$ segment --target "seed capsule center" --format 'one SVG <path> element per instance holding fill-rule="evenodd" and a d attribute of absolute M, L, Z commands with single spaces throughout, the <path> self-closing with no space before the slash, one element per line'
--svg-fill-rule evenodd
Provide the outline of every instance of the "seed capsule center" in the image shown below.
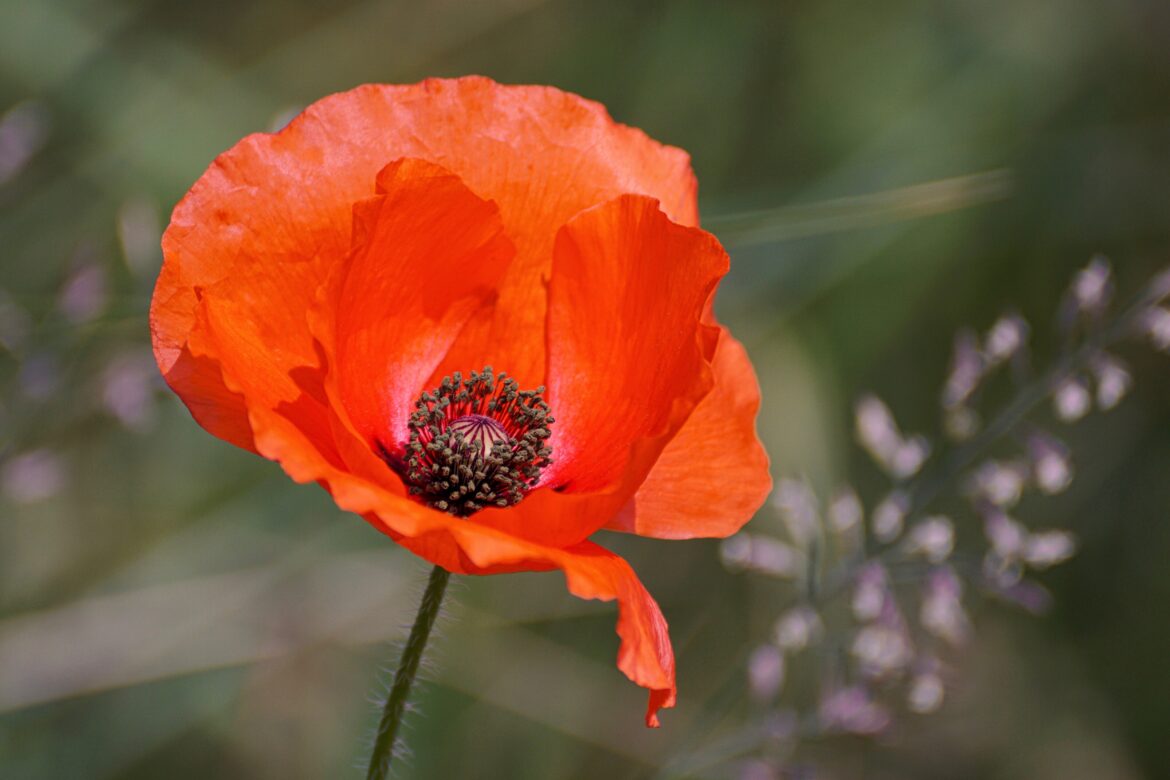
<path fill-rule="evenodd" d="M 453 420 L 446 426 L 449 432 L 462 436 L 464 445 L 469 454 L 476 455 L 483 458 L 488 458 L 492 453 L 494 446 L 498 443 L 510 443 L 510 438 L 502 425 L 493 418 L 478 414 L 468 414 Z"/>

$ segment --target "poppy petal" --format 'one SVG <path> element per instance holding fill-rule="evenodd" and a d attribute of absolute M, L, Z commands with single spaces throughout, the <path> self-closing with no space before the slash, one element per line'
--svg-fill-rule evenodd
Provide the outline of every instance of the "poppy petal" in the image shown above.
<path fill-rule="evenodd" d="M 395 123 L 410 128 L 411 135 L 400 140 L 411 148 L 401 153 L 432 160 L 457 173 L 476 194 L 497 201 L 508 233 L 519 251 L 501 286 L 499 302 L 490 323 L 480 323 L 458 342 L 450 357 L 433 375 L 436 380 L 456 370 L 479 369 L 475 362 L 490 353 L 495 368 L 505 370 L 527 388 L 546 382 L 545 351 L 533 347 L 545 325 L 546 291 L 557 231 L 577 213 L 628 192 L 658 198 L 664 211 L 680 224 L 697 225 L 697 186 L 686 152 L 659 144 L 639 130 L 614 122 L 602 105 L 553 88 L 538 86 L 502 86 L 484 78 L 471 77 L 452 81 L 430 80 L 408 88 L 378 87 L 379 93 L 364 96 L 369 111 L 385 110 L 378 103 L 392 103 Z"/>
<path fill-rule="evenodd" d="M 639 471 L 638 485 L 658 453 L 710 388 L 713 381 L 705 353 L 711 328 L 702 321 L 711 292 L 728 267 L 728 257 L 713 235 L 671 222 L 651 198 L 623 196 L 576 216 L 558 235 L 549 292 L 549 401 L 556 419 L 550 439 L 554 461 L 541 482 L 573 493 L 613 490 L 632 471 Z"/>
<path fill-rule="evenodd" d="M 572 548 L 557 552 L 552 561 L 564 571 L 568 588 L 574 595 L 584 599 L 617 600 L 619 609 L 617 632 L 621 640 L 618 658 L 618 668 L 637 684 L 650 690 L 646 719 L 647 726 L 659 727 L 658 709 L 674 707 L 676 699 L 674 659 L 666 621 L 656 603 L 624 559 L 591 542 L 585 542 Z"/>
<path fill-rule="evenodd" d="M 435 511 L 395 492 L 393 488 L 359 476 L 352 464 L 330 456 L 317 447 L 321 437 L 310 437 L 287 417 L 259 405 L 249 411 L 259 453 L 279 463 L 296 482 L 318 482 L 331 493 L 340 508 L 363 515 L 370 522 L 416 554 L 457 574 L 491 574 L 509 572 L 563 570 L 569 591 L 582 599 L 617 600 L 619 609 L 617 632 L 620 638 L 617 666 L 632 681 L 650 691 L 645 724 L 658 727 L 658 709 L 673 707 L 676 700 L 675 669 L 667 624 L 658 606 L 624 559 L 589 541 L 561 549 L 532 543 L 491 528 Z M 238 389 L 232 371 L 225 369 L 225 378 L 232 389 Z"/>
<path fill-rule="evenodd" d="M 546 487 L 536 488 L 517 505 L 503 509 L 487 508 L 471 516 L 469 522 L 494 528 L 534 543 L 559 547 L 571 546 L 588 537 L 609 519 L 620 513 L 641 476 L 632 472 L 619 488 L 599 493 L 562 492 Z"/>
<path fill-rule="evenodd" d="M 686 152 L 654 142 L 639 130 L 615 123 L 601 105 L 550 87 L 501 85 L 480 76 L 451 80 L 432 79 L 413 85 L 368 85 L 319 100 L 278 133 L 251 135 L 217 158 L 176 208 L 162 242 L 166 260 L 150 310 L 153 340 L 160 369 L 200 423 L 216 436 L 252 449 L 243 402 L 226 389 L 213 361 L 193 361 L 186 346 L 197 316 L 197 293 L 256 265 L 280 266 L 285 313 L 267 329 L 280 334 L 279 348 L 299 364 L 311 364 L 316 347 L 301 320 L 333 265 L 349 252 L 352 204 L 374 193 L 374 176 L 390 161 L 409 156 L 440 164 L 461 178 L 476 195 L 499 203 L 502 220 L 520 253 L 501 284 L 501 302 L 489 321 L 468 323 L 468 350 L 453 356 L 455 370 L 479 369 L 485 354 L 530 387 L 545 381 L 542 341 L 546 307 L 542 280 L 548 277 L 554 233 L 575 213 L 628 191 L 657 197 L 670 217 L 683 224 L 697 224 L 696 185 Z"/>
<path fill-rule="evenodd" d="M 354 209 L 354 249 L 332 284 L 333 298 L 325 308 L 335 316 L 335 361 L 340 398 L 350 419 L 366 440 L 396 449 L 408 439 L 407 421 L 426 381 L 467 322 L 495 297 L 496 286 L 516 250 L 506 236 L 495 204 L 478 198 L 455 176 L 435 164 L 407 159 L 388 165 L 377 177 L 378 196 L 360 202 Z"/>
<path fill-rule="evenodd" d="M 645 723 L 650 727 L 659 727 L 658 709 L 674 707 L 676 700 L 675 664 L 666 621 L 657 604 L 625 560 L 588 540 L 569 548 L 542 547 L 472 524 L 452 520 L 443 524 L 447 527 L 428 534 L 398 540 L 408 549 L 453 571 L 472 574 L 559 569 L 564 573 L 568 590 L 579 598 L 618 602 L 619 613 L 617 628 L 620 642 L 617 666 L 633 682 L 650 691 Z"/>
<path fill-rule="evenodd" d="M 195 291 L 178 281 L 179 272 L 176 263 L 163 267 L 151 307 L 150 318 L 156 357 L 167 383 L 180 397 L 194 418 L 202 427 L 218 437 L 246 450 L 255 451 L 252 432 L 243 398 L 227 389 L 223 382 L 221 369 L 217 361 L 206 356 L 196 357 L 186 341 L 198 302 Z M 172 336 L 178 333 L 184 334 L 182 341 Z"/>
<path fill-rule="evenodd" d="M 314 343 L 311 357 L 303 355 L 298 342 L 311 337 L 305 309 L 292 314 L 287 303 L 305 282 L 295 274 L 304 264 L 254 264 L 238 268 L 232 276 L 199 291 L 200 304 L 218 336 L 206 340 L 196 323 L 187 341 L 202 356 L 232 369 L 251 407 L 294 404 L 303 393 L 294 372 L 319 366 L 332 355 L 345 407 L 370 446 L 376 437 L 398 431 L 386 426 L 397 423 L 404 429 L 410 403 L 463 324 L 494 292 L 492 288 L 512 253 L 493 206 L 472 195 L 455 177 L 428 163 L 406 161 L 389 172 L 384 193 L 355 206 L 357 248 L 349 263 L 338 263 L 339 300 L 330 308 L 336 313 L 336 351 Z"/>
<path fill-rule="evenodd" d="M 715 385 L 663 450 L 633 499 L 633 512 L 624 512 L 607 527 L 651 537 L 676 539 L 729 536 L 739 530 L 763 504 L 771 489 L 768 458 L 756 434 L 755 421 L 761 398 L 754 370 L 742 345 L 722 327 L 712 365 L 715 377 Z"/>

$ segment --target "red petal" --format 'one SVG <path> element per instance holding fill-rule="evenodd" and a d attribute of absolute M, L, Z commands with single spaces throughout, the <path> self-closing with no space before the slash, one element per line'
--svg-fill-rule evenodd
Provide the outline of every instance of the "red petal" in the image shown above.
<path fill-rule="evenodd" d="M 549 327 L 549 401 L 556 419 L 550 440 L 554 461 L 541 482 L 573 492 L 610 491 L 637 474 L 638 485 L 663 447 L 710 388 L 713 380 L 706 360 L 710 328 L 701 321 L 716 282 L 727 271 L 728 257 L 712 235 L 671 222 L 648 197 L 624 196 L 574 218 L 559 234 L 550 289 Z"/>
<path fill-rule="evenodd" d="M 354 251 L 333 285 L 332 299 L 325 303 L 325 312 L 336 316 L 336 368 L 340 398 L 351 420 L 367 442 L 380 441 L 391 448 L 408 440 L 407 420 L 426 381 L 465 324 L 488 304 L 515 249 L 505 235 L 496 206 L 473 195 L 458 178 L 436 165 L 416 160 L 403 160 L 390 165 L 378 175 L 379 196 L 364 201 L 354 208 Z"/>
<path fill-rule="evenodd" d="M 175 279 L 180 275 L 178 265 L 170 264 L 163 267 L 150 312 L 151 329 L 154 336 L 156 358 L 167 382 L 181 398 L 196 421 L 214 435 L 244 449 L 254 451 L 253 433 L 249 423 L 243 398 L 227 389 L 223 382 L 220 365 L 212 356 L 194 356 L 186 339 L 192 328 L 198 303 L 195 291 Z M 171 334 L 184 333 L 182 341 L 171 338 Z"/>
<path fill-rule="evenodd" d="M 299 483 L 318 482 L 328 490 L 341 508 L 360 514 L 416 554 L 455 573 L 482 574 L 559 569 L 564 572 L 568 589 L 579 598 L 618 601 L 619 669 L 637 684 L 650 690 L 646 724 L 658 727 L 657 710 L 674 706 L 676 698 L 674 659 L 666 622 L 659 608 L 625 560 L 588 541 L 563 549 L 535 544 L 482 525 L 434 511 L 400 494 L 401 486 L 372 478 L 370 474 L 390 474 L 362 444 L 347 452 L 343 446 L 333 447 L 325 454 L 316 445 L 322 436 L 312 437 L 286 416 L 266 407 L 252 407 L 250 414 L 259 453 L 280 463 L 286 472 Z M 230 386 L 237 387 L 231 370 L 224 372 Z M 345 442 L 344 431 L 334 431 L 339 442 Z M 310 393 L 301 400 L 308 405 L 314 404 Z M 327 415 L 326 406 L 318 410 Z"/>
<path fill-rule="evenodd" d="M 726 537 L 738 531 L 758 510 L 771 490 L 768 458 L 756 434 L 755 421 L 760 402 L 759 386 L 745 349 L 722 327 L 712 366 L 716 383 L 662 452 L 634 497 L 633 511 L 624 513 L 607 527 L 658 538 Z"/>
<path fill-rule="evenodd" d="M 676 700 L 675 665 L 667 624 L 659 607 L 624 559 L 591 542 L 583 542 L 566 550 L 529 544 L 479 526 L 452 520 L 444 530 L 400 540 L 408 549 L 451 570 L 475 574 L 556 569 L 563 570 L 569 591 L 580 598 L 618 601 L 619 614 L 617 632 L 621 640 L 617 662 L 618 668 L 634 682 L 650 691 L 646 726 L 659 727 L 658 709 L 674 707 Z"/>
<path fill-rule="evenodd" d="M 467 522 L 491 527 L 538 544 L 560 547 L 570 546 L 583 540 L 620 511 L 627 502 L 636 484 L 636 475 L 631 474 L 629 483 L 618 489 L 602 493 L 583 493 L 559 492 L 547 487 L 535 489 L 517 505 L 504 509 L 489 508 L 472 515 Z"/>
<path fill-rule="evenodd" d="M 693 225 L 697 220 L 694 179 L 685 152 L 655 143 L 638 130 L 614 123 L 600 105 L 549 87 L 504 87 L 481 77 L 431 81 L 409 86 L 369 85 L 316 102 L 278 134 L 250 136 L 219 157 L 177 207 L 163 241 L 165 262 L 152 305 L 151 322 L 156 355 L 163 373 L 205 428 L 241 446 L 251 446 L 242 404 L 227 392 L 213 365 L 189 365 L 185 347 L 196 320 L 196 292 L 260 266 L 280 266 L 287 277 L 280 289 L 286 311 L 268 330 L 281 331 L 280 350 L 303 365 L 313 364 L 315 348 L 302 319 L 330 270 L 349 251 L 352 204 L 372 194 L 375 174 L 389 161 L 410 156 L 441 164 L 462 178 L 478 196 L 498 202 L 505 227 L 521 251 L 502 287 L 501 304 L 491 321 L 479 324 L 480 339 L 467 339 L 470 349 L 453 357 L 456 369 L 482 368 L 484 355 L 531 387 L 544 381 L 543 333 L 546 307 L 542 280 L 548 276 L 554 233 L 572 214 L 627 191 L 657 196 L 674 220 Z"/>

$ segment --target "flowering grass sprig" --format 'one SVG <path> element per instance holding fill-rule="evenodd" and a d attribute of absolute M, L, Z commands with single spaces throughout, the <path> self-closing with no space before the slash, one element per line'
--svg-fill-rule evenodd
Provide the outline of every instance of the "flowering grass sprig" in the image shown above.
<path fill-rule="evenodd" d="M 1078 542 L 1067 528 L 1033 529 L 1013 515 L 1017 504 L 1028 491 L 1051 496 L 1067 490 L 1074 476 L 1070 447 L 1031 419 L 1038 408 L 1048 402 L 1057 421 L 1070 425 L 1096 410 L 1113 410 L 1131 388 L 1134 377 L 1111 349 L 1121 341 L 1141 336 L 1163 351 L 1170 351 L 1170 270 L 1157 276 L 1124 309 L 1113 308 L 1114 281 L 1108 262 L 1099 256 L 1075 276 L 1057 314 L 1062 352 L 1046 370 L 1037 370 L 1029 345 L 1030 325 L 1019 313 L 1004 314 L 984 335 L 965 329 L 956 336 L 950 368 L 939 396 L 946 442 L 941 447 L 921 435 L 903 433 L 887 405 L 874 395 L 863 396 L 854 407 L 857 441 L 891 482 L 887 492 L 864 504 L 852 487 L 843 485 L 824 506 L 805 481 L 781 480 L 771 502 L 787 530 L 787 539 L 744 532 L 722 543 L 726 566 L 798 582 L 794 602 L 777 617 L 772 638 L 748 658 L 749 695 L 762 707 L 764 721 L 787 727 L 766 729 L 752 746 L 777 766 L 786 765 L 800 741 L 842 733 L 866 736 L 887 732 L 900 711 L 926 715 L 942 706 L 948 685 L 948 661 L 968 643 L 974 627 L 966 606 L 972 592 L 981 592 L 1038 613 L 1048 608 L 1053 597 L 1034 576 L 1073 557 Z M 814 649 L 820 672 L 812 704 L 790 701 L 782 693 L 791 658 Z M 1015 395 L 984 424 L 979 402 L 990 380 L 1005 371 L 1016 385 Z M 957 523 L 981 525 L 983 546 L 957 547 Z M 959 494 L 968 508 L 956 519 L 932 509 L 944 496 Z M 1006 456 L 990 457 L 992 448 L 1014 441 Z M 846 610 L 828 608 L 844 599 Z"/>

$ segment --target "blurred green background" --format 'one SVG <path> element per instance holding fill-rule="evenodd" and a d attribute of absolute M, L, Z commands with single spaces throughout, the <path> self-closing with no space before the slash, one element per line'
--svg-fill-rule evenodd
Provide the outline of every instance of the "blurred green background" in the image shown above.
<path fill-rule="evenodd" d="M 0 778 L 304 778 L 361 776 L 386 666 L 412 615 L 427 568 L 356 518 L 340 514 L 320 489 L 292 485 L 276 467 L 204 434 L 154 377 L 145 319 L 167 213 L 215 155 L 249 132 L 271 128 L 317 97 L 362 83 L 481 72 L 504 82 L 549 83 L 604 102 L 615 117 L 693 154 L 704 220 L 734 256 L 717 306 L 754 358 L 765 394 L 760 426 L 778 474 L 802 474 L 822 489 L 850 479 L 872 500 L 881 482 L 851 443 L 851 400 L 866 389 L 882 395 L 908 429 L 933 434 L 953 331 L 1015 307 L 1033 322 L 1037 352 L 1050 355 L 1053 316 L 1070 274 L 1098 251 L 1113 258 L 1123 295 L 1170 260 L 1170 5 L 1163 0 L 944 0 L 940 2 L 601 2 L 597 0 L 258 2 L 2 0 L 0 29 Z M 1124 353 L 1138 381 L 1122 408 L 1062 432 L 1076 453 L 1077 479 L 1064 496 L 1025 503 L 1020 513 L 1037 526 L 1068 526 L 1083 540 L 1079 557 L 1044 579 L 1057 597 L 1054 613 L 1038 620 L 992 602 L 977 607 L 975 643 L 955 665 L 954 691 L 939 715 L 909 719 L 877 743 L 846 739 L 807 748 L 831 777 L 1076 778 L 1170 777 L 1170 512 L 1170 363 L 1141 345 Z M 641 728 L 644 694 L 616 672 L 613 606 L 569 599 L 557 574 L 460 579 L 407 735 L 413 753 L 399 777 L 553 778 L 738 777 L 742 766 L 703 753 L 753 716 L 744 689 L 744 660 L 791 597 L 791 586 L 723 570 L 714 542 L 667 543 L 608 535 L 601 541 L 627 555 L 671 621 L 682 701 L 657 733 Z M 766 509 L 752 528 L 778 526 Z"/>

